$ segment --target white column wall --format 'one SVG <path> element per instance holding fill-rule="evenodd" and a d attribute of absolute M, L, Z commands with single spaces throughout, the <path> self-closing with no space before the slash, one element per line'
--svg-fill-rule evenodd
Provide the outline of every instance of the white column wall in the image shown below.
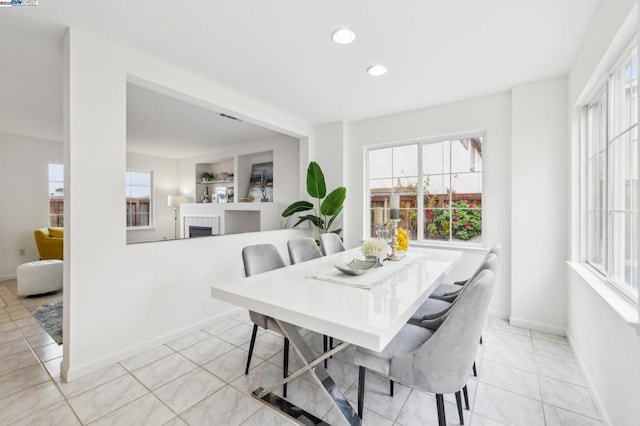
<path fill-rule="evenodd" d="M 569 163 L 568 152 L 567 78 L 563 77 L 516 86 L 512 91 L 511 205 L 511 324 L 541 330 L 561 335 L 565 334 L 566 312 L 566 282 L 564 262 L 567 258 L 566 237 L 568 230 L 567 217 L 564 207 L 568 198 L 567 169 Z"/>
<path fill-rule="evenodd" d="M 510 310 L 510 249 L 511 195 L 510 188 L 511 160 L 511 95 L 509 91 L 496 94 L 434 107 L 349 123 L 344 153 L 345 183 L 349 190 L 345 207 L 346 223 L 345 241 L 348 246 L 357 246 L 363 237 L 363 221 L 365 205 L 363 155 L 365 146 L 391 142 L 474 131 L 487 131 L 483 147 L 483 245 L 487 247 L 496 244 L 502 245 L 503 253 L 491 307 L 493 314 L 507 318 Z"/>
<path fill-rule="evenodd" d="M 66 166 L 65 187 L 65 211 L 68 221 L 65 228 L 65 260 L 64 295 L 65 308 L 63 377 L 70 380 L 191 330 L 228 311 L 232 307 L 210 298 L 209 285 L 215 281 L 238 277 L 242 275 L 240 247 L 262 240 L 276 243 L 285 255 L 284 242 L 302 231 L 278 231 L 151 244 L 127 245 L 123 214 L 124 185 L 126 162 L 126 85 L 128 74 L 203 100 L 209 104 L 221 105 L 228 110 L 243 112 L 242 117 L 258 124 L 305 136 L 313 129 L 304 122 L 255 100 L 196 78 L 184 72 L 71 27 L 65 38 L 65 129 L 64 158 Z"/>

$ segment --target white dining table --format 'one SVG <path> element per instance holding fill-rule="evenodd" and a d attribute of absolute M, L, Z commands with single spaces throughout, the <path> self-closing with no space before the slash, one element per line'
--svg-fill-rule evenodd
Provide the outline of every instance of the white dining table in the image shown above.
<path fill-rule="evenodd" d="M 212 285 L 211 290 L 212 297 L 274 318 L 304 364 L 302 368 L 278 382 L 256 389 L 253 393 L 254 397 L 305 424 L 326 424 L 320 419 L 274 394 L 272 391 L 308 371 L 322 386 L 349 424 L 361 424 L 360 419 L 324 367 L 321 361 L 352 344 L 379 352 L 387 345 L 451 270 L 462 255 L 460 251 L 424 248 L 411 248 L 405 257 L 396 262 L 385 261 L 383 266 L 358 277 L 341 276 L 334 266 L 348 264 L 352 259 L 363 259 L 360 249 L 353 249 L 253 276 Z M 311 350 L 298 331 L 303 328 L 343 341 L 338 346 L 319 356 Z"/>

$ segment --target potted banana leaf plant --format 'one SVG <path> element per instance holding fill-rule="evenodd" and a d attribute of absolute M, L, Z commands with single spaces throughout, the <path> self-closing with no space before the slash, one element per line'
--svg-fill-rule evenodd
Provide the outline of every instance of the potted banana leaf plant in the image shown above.
<path fill-rule="evenodd" d="M 300 215 L 298 221 L 293 227 L 308 221 L 317 227 L 318 233 L 318 240 L 321 233 L 333 232 L 340 235 L 342 228 L 331 230 L 333 223 L 342 211 L 344 202 L 346 197 L 346 187 L 339 187 L 327 194 L 327 192 L 324 175 L 319 165 L 315 162 L 311 162 L 308 167 L 306 180 L 307 192 L 310 197 L 316 200 L 317 205 L 305 200 L 297 201 L 288 206 L 282 213 L 282 217 L 288 217 L 294 214 L 299 213 L 310 212 L 308 214 Z"/>

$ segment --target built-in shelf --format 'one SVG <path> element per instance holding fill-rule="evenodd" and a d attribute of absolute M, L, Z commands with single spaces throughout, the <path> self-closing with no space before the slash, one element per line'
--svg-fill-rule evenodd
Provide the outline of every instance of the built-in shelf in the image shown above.
<path fill-rule="evenodd" d="M 225 184 L 234 183 L 234 181 L 232 180 L 220 180 L 216 181 L 202 181 L 196 183 L 198 184 Z"/>
<path fill-rule="evenodd" d="M 244 202 L 251 196 L 254 202 L 261 202 L 260 193 L 251 182 L 252 166 L 256 164 L 273 162 L 273 151 L 268 151 L 237 155 L 230 158 L 216 159 L 210 162 L 195 164 L 195 191 L 194 198 L 197 203 L 233 203 Z M 209 179 L 213 176 L 219 179 L 202 181 L 204 173 Z M 273 202 L 273 194 L 268 195 L 269 202 Z"/>

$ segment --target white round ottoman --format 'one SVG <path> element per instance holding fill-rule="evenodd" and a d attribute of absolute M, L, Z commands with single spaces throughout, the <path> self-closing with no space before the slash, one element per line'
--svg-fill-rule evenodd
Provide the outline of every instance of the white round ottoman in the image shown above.
<path fill-rule="evenodd" d="M 39 294 L 62 290 L 63 286 L 63 261 L 59 260 L 42 260 L 22 264 L 17 267 L 17 290 L 19 295 L 24 296 Z"/>

